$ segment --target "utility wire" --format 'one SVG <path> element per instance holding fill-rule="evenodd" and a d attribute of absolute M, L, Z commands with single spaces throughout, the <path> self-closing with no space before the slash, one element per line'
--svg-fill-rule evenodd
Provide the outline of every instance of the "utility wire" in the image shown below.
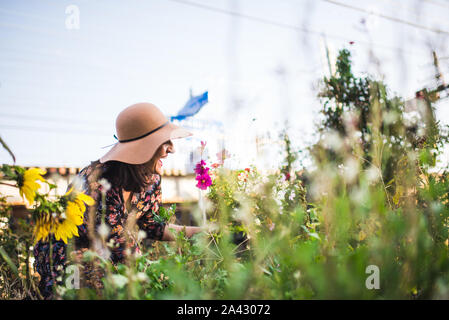
<path fill-rule="evenodd" d="M 388 16 L 384 14 L 372 11 L 357 7 L 347 4 L 332 0 L 321 0 L 321 1 L 343 7 L 349 9 L 377 16 L 384 19 L 403 24 L 408 25 L 412 27 L 437 33 L 442 34 L 449 35 L 449 32 L 444 30 L 438 29 L 436 29 L 408 21 L 394 17 Z"/>
<path fill-rule="evenodd" d="M 76 119 L 57 117 L 47 117 L 49 116 L 41 117 L 33 115 L 25 115 L 5 113 L 0 113 L 0 117 L 3 118 L 12 118 L 27 119 L 31 120 L 44 121 L 62 123 L 74 124 L 89 125 L 95 125 L 99 126 L 108 124 L 107 122 L 89 121 L 89 119 L 82 120 Z"/>
<path fill-rule="evenodd" d="M 400 51 L 404 53 L 420 56 L 425 53 L 418 53 L 406 50 L 402 48 L 385 45 L 384 44 L 372 43 L 368 41 L 363 40 L 349 39 L 338 35 L 326 34 L 322 32 L 291 24 L 279 22 L 263 18 L 253 16 L 245 14 L 230 10 L 227 10 L 215 7 L 194 2 L 186 0 L 166 0 L 169 1 L 174 2 L 190 6 L 199 8 L 210 11 L 229 15 L 238 17 L 244 19 L 278 27 L 291 30 L 296 31 L 312 34 L 316 36 L 326 36 L 326 37 L 344 41 L 347 42 L 355 42 L 370 46 L 383 47 L 383 48 L 395 51 Z"/>
<path fill-rule="evenodd" d="M 424 2 L 438 6 L 446 8 L 449 8 L 449 4 L 445 3 L 443 3 L 431 0 L 421 0 Z"/>
<path fill-rule="evenodd" d="M 43 132 L 48 132 L 62 134 L 80 134 L 110 136 L 112 137 L 112 135 L 113 134 L 100 131 L 84 130 L 85 129 L 79 130 L 74 130 L 63 128 L 42 127 L 28 126 L 18 126 L 14 125 L 0 124 L 0 130 L 3 129 L 20 130 L 24 131 Z"/>
<path fill-rule="evenodd" d="M 407 6 L 400 4 L 398 1 L 394 0 L 383 0 L 391 5 L 397 10 L 401 10 L 409 13 L 413 15 L 415 19 L 419 19 L 424 18 L 433 22 L 437 22 L 441 25 L 443 25 L 448 26 L 445 24 L 449 21 L 445 20 L 443 21 L 441 17 L 431 16 L 419 13 Z M 389 8 L 393 9 L 392 7 Z"/>
<path fill-rule="evenodd" d="M 215 7 L 194 2 L 190 1 L 182 0 L 167 0 L 170 1 L 175 2 L 191 6 L 200 8 L 211 11 L 220 13 L 234 16 L 262 23 L 292 30 L 299 31 L 316 34 L 318 35 L 322 35 L 322 33 L 305 28 L 290 24 L 275 21 L 263 18 L 252 16 L 238 12 L 230 10 L 223 9 Z M 343 39 L 343 37 L 339 37 Z"/>

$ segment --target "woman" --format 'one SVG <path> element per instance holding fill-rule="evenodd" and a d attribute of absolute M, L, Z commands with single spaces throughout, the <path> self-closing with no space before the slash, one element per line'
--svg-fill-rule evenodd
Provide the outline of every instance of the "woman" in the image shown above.
<path fill-rule="evenodd" d="M 75 247 L 74 256 L 79 258 L 88 249 L 95 250 L 102 256 L 109 259 L 115 264 L 123 262 L 128 254 L 139 252 L 139 242 L 133 229 L 137 227 L 146 238 L 165 241 L 175 240 L 172 231 L 185 230 L 187 238 L 202 230 L 198 227 L 167 224 L 156 218 L 161 202 L 161 188 L 162 160 L 175 151 L 171 140 L 191 136 L 190 132 L 171 123 L 167 119 L 157 107 L 149 103 L 138 103 L 123 110 L 118 116 L 116 121 L 117 143 L 102 157 L 81 170 L 78 176 L 79 188 L 96 200 L 96 205 L 86 209 L 83 224 L 78 227 L 79 237 L 75 237 Z M 48 242 L 39 241 L 34 248 L 35 268 L 41 277 L 39 288 L 45 298 L 52 298 L 54 283 L 60 281 L 64 268 L 68 264 L 66 255 L 67 247 L 63 241 L 57 241 L 54 237 Z M 90 267 L 85 266 L 83 272 L 87 279 L 85 284 L 97 288 L 101 287 L 101 275 L 95 274 Z M 73 185 L 78 184 L 74 180 Z"/>

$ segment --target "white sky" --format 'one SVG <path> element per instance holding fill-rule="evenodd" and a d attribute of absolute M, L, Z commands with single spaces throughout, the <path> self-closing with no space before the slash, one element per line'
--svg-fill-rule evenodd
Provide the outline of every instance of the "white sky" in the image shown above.
<path fill-rule="evenodd" d="M 245 166 L 252 162 L 277 165 L 278 153 L 275 145 L 266 147 L 265 159 L 256 158 L 253 136 L 269 132 L 275 138 L 287 119 L 295 145 L 300 148 L 313 141 L 314 126 L 320 106 L 314 84 L 328 71 L 323 52 L 323 37 L 316 33 L 299 31 L 303 28 L 326 35 L 327 42 L 333 53 L 344 47 L 352 50 L 355 73 L 368 72 L 377 76 L 382 75 L 392 91 L 406 97 L 413 97 L 415 91 L 425 86 L 434 86 L 430 46 L 438 52 L 444 76 L 449 70 L 449 57 L 446 34 L 431 32 L 319 0 L 242 0 L 238 1 L 206 0 L 177 1 L 169 0 L 128 1 L 0 0 L 0 135 L 13 150 L 20 165 L 48 166 L 83 166 L 103 155 L 106 150 L 100 147 L 116 142 L 113 138 L 115 118 L 122 109 L 136 102 L 148 101 L 157 105 L 168 115 L 174 115 L 187 101 L 190 87 L 196 95 L 209 89 L 209 102 L 197 116 L 201 120 L 221 120 L 226 128 L 225 142 L 236 163 Z M 335 0 L 340 2 L 428 27 L 449 32 L 449 1 L 441 0 L 414 1 L 410 0 Z M 67 30 L 65 23 L 67 16 L 65 10 L 68 5 L 76 5 L 80 11 L 80 30 Z M 443 123 L 449 123 L 448 103 L 444 101 L 438 106 L 437 114 Z M 211 10 L 194 4 L 240 13 L 244 17 Z M 3 148 L 0 152 L 0 163 L 12 163 Z M 370 47 L 380 63 L 378 68 L 369 55 Z M 256 21 L 246 16 L 268 20 L 283 26 Z M 211 136 L 199 134 L 198 140 L 206 140 Z"/>

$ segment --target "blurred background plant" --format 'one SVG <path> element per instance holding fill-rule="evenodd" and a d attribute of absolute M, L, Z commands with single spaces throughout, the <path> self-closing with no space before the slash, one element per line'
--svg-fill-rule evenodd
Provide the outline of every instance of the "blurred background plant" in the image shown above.
<path fill-rule="evenodd" d="M 36 282 L 39 276 L 33 269 L 33 264 L 34 260 L 31 249 L 32 243 L 33 228 L 30 223 L 30 217 L 11 217 L 12 209 L 7 197 L 0 195 L 0 297 L 2 299 L 17 299 L 38 298 L 39 294 L 36 288 Z M 10 185 L 13 187 L 23 187 L 25 181 L 25 169 L 15 166 L 3 165 L 0 169 L 0 177 L 3 181 L 10 179 L 16 180 L 16 185 Z M 29 185 L 30 188 L 24 192 L 21 190 L 22 197 L 26 195 L 26 199 L 34 198 L 35 194 L 33 189 L 33 185 Z M 11 156 L 15 163 L 15 156 L 6 143 L 0 138 L 1 143 Z M 13 170 L 17 167 L 17 171 Z M 32 181 L 27 181 L 28 184 Z M 5 184 L 5 181 L 0 183 Z"/>
<path fill-rule="evenodd" d="M 276 172 L 261 172 L 255 167 L 232 171 L 224 165 L 225 159 L 208 170 L 212 183 L 208 188 L 205 209 L 207 213 L 207 231 L 188 239 L 183 232 L 177 233 L 176 240 L 170 243 L 142 241 L 142 255 L 129 255 L 124 264 L 114 265 L 93 250 L 83 253 L 83 261 L 96 261 L 104 273 L 101 290 L 84 287 L 75 290 L 66 284 L 56 287 L 57 297 L 68 299 L 419 299 L 449 299 L 448 219 L 449 215 L 448 190 L 449 184 L 447 167 L 436 171 L 436 160 L 448 140 L 447 130 L 436 121 L 430 97 L 423 95 L 427 112 L 421 121 L 410 122 L 401 97 L 391 97 L 385 84 L 368 76 L 359 78 L 352 73 L 350 51 L 341 50 L 337 60 L 335 76 L 323 79 L 319 96 L 323 101 L 323 120 L 318 128 L 319 140 L 309 148 L 313 161 L 309 168 L 297 164 L 299 150 L 294 150 L 289 136 L 283 131 L 284 159 Z M 1 252 L 1 298 L 23 298 L 34 288 L 32 269 L 28 269 L 26 249 L 31 243 L 30 230 L 19 237 L 8 224 L 8 207 L 2 197 Z M 379 268 L 379 289 L 369 289 L 366 285 L 368 267 L 373 265 Z M 156 217 L 158 221 L 175 222 L 174 206 L 162 209 Z M 197 213 L 198 223 L 202 221 L 201 213 Z"/>

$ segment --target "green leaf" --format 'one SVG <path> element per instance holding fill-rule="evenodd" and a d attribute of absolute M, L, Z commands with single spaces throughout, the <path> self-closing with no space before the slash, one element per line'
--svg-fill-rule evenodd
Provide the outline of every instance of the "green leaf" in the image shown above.
<path fill-rule="evenodd" d="M 12 261 L 7 253 L 3 248 L 4 247 L 0 247 L 0 254 L 5 261 L 16 276 L 18 276 L 18 272 L 17 268 Z"/>

